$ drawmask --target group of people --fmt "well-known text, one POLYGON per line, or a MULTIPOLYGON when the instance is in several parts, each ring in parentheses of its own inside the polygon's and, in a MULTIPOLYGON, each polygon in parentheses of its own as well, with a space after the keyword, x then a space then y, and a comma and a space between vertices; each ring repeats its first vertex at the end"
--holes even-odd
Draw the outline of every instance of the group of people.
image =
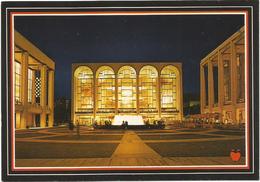
POLYGON ((122 124, 121 125, 123 129, 127 129, 128 127, 128 121, 122 121, 122 124))

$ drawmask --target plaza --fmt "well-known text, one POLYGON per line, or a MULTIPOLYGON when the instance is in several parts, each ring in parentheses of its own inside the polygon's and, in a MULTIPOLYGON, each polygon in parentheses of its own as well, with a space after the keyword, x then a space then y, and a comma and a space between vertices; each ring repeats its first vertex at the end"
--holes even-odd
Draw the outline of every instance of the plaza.
POLYGON ((73 167, 114 166, 176 166, 181 165, 185 166, 196 165, 238 165, 245 164, 245 134, 243 130, 229 130, 196 128, 190 128, 162 130, 93 130, 87 127, 80 127, 80 137, 75 130, 72 135, 67 127, 55 127, 55 128, 20 130, 16 131, 16 158, 15 163, 17 167, 73 167), (231 160, 230 155, 232 149, 241 150, 241 159, 236 162, 231 160))

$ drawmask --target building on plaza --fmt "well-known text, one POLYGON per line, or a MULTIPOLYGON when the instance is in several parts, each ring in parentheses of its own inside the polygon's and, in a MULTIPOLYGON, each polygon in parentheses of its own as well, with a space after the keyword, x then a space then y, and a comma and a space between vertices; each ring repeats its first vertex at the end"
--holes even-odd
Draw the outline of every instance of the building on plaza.
POLYGON ((215 50, 210 53, 201 61, 200 66, 200 79, 201 85, 200 92, 201 112, 202 114, 209 113, 219 113, 219 120, 225 123, 242 124, 245 122, 245 36, 244 27, 243 27, 230 37, 219 46, 215 50))
POLYGON ((152 122, 155 120, 163 119, 168 124, 178 120, 182 120, 183 115, 182 86, 182 63, 82 63, 72 64, 72 107, 71 112, 72 120, 81 124, 91 125, 94 121, 102 125, 106 121, 114 121, 115 118, 126 117, 130 118, 129 124, 135 125, 134 120, 138 118, 147 122, 152 122))
POLYGON ((53 60, 52 60, 28 40, 18 32, 16 30, 14 33, 14 47, 13 82, 14 87, 15 117, 15 128, 42 127, 53 126, 54 98, 54 76, 55 64, 53 60))

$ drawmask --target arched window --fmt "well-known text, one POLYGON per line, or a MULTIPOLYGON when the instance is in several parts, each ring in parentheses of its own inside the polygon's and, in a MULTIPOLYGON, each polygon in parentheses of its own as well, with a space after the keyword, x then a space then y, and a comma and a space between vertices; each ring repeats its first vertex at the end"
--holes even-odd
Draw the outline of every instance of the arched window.
POLYGON ((134 68, 129 66, 124 66, 120 68, 118 72, 118 106, 119 108, 128 109, 135 109, 136 107, 136 72, 134 68))
POLYGON ((160 82, 161 86, 161 108, 175 108, 177 107, 176 103, 177 95, 177 81, 179 74, 178 69, 175 67, 170 65, 165 67, 164 67, 161 72, 160 82))
POLYGON ((156 69, 152 66, 145 66, 140 70, 139 79, 139 106, 142 112, 142 108, 145 112, 145 108, 151 108, 156 109, 157 107, 156 101, 157 99, 157 95, 156 84, 157 86, 158 73, 156 69))
POLYGON ((98 105, 97 105, 99 110, 106 109, 115 109, 115 76, 114 72, 112 68, 108 66, 101 66, 97 71, 96 75, 97 79, 97 85, 98 93, 97 91, 98 101, 98 105))
POLYGON ((77 68, 74 73, 75 80, 75 100, 76 112, 86 112, 90 110, 93 112, 93 73, 91 69, 89 67, 85 66, 81 66, 77 68))

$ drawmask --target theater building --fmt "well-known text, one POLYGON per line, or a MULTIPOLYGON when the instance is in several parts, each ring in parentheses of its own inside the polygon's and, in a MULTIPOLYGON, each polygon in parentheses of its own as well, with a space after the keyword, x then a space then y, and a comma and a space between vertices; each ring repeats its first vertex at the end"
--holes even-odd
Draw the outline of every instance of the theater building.
POLYGON ((45 54, 23 36, 19 32, 15 31, 14 34, 14 49, 13 72, 13 89, 14 93, 15 113, 15 127, 16 129, 32 127, 49 127, 53 126, 54 100, 54 77, 55 63, 45 54))
POLYGON ((79 122, 80 124, 91 125, 95 122, 102 125, 106 121, 110 121, 115 125, 121 124, 121 120, 128 120, 129 125, 137 125, 142 124, 143 121, 151 123, 155 120, 163 119, 166 123, 170 124, 172 122, 182 120, 183 115, 182 86, 182 65, 179 63, 83 63, 72 65, 72 111, 71 115, 74 122, 79 122))
POLYGON ((219 113, 219 120, 225 123, 238 124, 243 124, 245 121, 245 39, 244 26, 242 28, 225 41, 203 59, 200 64, 200 78, 201 86, 200 91, 201 112, 202 114, 209 113, 219 113))

